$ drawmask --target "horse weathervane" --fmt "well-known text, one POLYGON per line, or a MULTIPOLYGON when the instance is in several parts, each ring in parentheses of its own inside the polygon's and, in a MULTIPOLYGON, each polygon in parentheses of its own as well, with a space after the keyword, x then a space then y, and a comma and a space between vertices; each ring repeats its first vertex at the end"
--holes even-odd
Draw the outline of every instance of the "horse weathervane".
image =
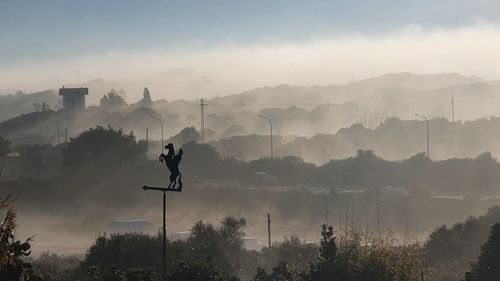
POLYGON ((175 154, 175 150, 173 145, 174 144, 170 143, 165 146, 165 148, 168 151, 166 155, 163 152, 159 157, 159 161, 163 163, 164 162, 169 170, 171 174, 170 175, 170 182, 167 189, 174 189, 178 183, 178 192, 182 191, 182 179, 181 181, 182 175, 179 169, 179 164, 182 159, 183 151, 182 149, 179 149, 179 153, 175 154))

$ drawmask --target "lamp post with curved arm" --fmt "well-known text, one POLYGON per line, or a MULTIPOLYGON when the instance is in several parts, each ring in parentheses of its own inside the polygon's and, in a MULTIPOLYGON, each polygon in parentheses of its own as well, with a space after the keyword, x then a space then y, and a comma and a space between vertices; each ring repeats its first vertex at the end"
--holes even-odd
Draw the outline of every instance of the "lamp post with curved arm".
POLYGON ((163 127, 162 120, 159 118, 152 116, 149 117, 153 119, 154 119, 158 121, 159 121, 161 128, 161 142, 162 154, 164 151, 164 142, 163 131, 163 127))
POLYGON ((429 122, 428 118, 424 116, 419 114, 414 114, 417 116, 422 118, 426 121, 426 125, 427 141, 427 155, 428 159, 430 159, 429 146, 429 122))
POLYGON ((270 141, 271 147, 270 145, 271 151, 270 151, 271 153, 271 159, 273 159, 273 134, 272 123, 271 119, 265 116, 259 114, 258 117, 260 117, 267 120, 269 122, 270 128, 270 141))
POLYGON ((58 145, 60 145, 60 126, 58 121, 54 120, 49 118, 48 121, 49 121, 56 124, 57 128, 58 138, 58 145))

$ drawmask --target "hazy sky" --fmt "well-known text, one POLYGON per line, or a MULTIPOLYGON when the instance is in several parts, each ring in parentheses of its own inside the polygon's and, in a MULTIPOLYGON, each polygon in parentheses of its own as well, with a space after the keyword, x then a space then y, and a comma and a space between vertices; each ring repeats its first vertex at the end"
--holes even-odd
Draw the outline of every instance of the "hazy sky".
POLYGON ((235 80, 247 77, 249 71, 256 71, 268 62, 274 63, 266 66, 261 77, 255 73, 255 83, 331 83, 394 71, 431 72, 438 71, 463 72, 496 78, 500 77, 500 71, 490 69, 489 64, 498 63, 497 48, 489 45, 499 42, 500 1, 428 0, 413 1, 387 0, 372 1, 270 0, 237 1, 233 0, 184 0, 180 1, 156 0, 73 0, 0 0, 0 88, 31 87, 45 87, 68 80, 78 68, 84 78, 125 79, 138 78, 173 68, 188 68, 218 77, 225 76, 221 65, 244 69, 233 74, 235 80), (323 63, 339 64, 348 71, 333 71, 323 63), (361 70, 359 64, 364 61, 378 64, 361 70), (404 60, 406 69, 396 62, 391 54, 404 60), (479 55, 474 65, 469 64, 475 54, 479 55), (283 71, 291 68, 295 69, 286 75, 283 71), (384 49, 393 51, 385 54, 384 49), (303 71, 296 70, 303 65, 303 71))

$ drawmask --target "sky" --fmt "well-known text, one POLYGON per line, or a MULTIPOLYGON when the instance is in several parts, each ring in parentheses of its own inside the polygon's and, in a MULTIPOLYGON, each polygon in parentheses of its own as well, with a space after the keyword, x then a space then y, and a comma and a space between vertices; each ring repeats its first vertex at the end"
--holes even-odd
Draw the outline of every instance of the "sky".
POLYGON ((170 69, 187 68, 221 79, 231 80, 233 84, 248 78, 249 73, 254 73, 252 83, 247 82, 244 87, 249 87, 260 83, 325 84, 347 81, 350 77, 361 78, 396 71, 423 72, 463 72, 491 79, 500 78, 500 72, 492 67, 500 61, 493 44, 500 43, 500 1, 430 0, 411 1, 389 0, 368 1, 341 0, 266 0, 239 1, 235 0, 146 0, 142 1, 124 0, 0 0, 0 88, 38 88, 47 87, 72 79, 76 71, 80 71, 83 79, 103 78, 120 80, 139 79, 170 69), (346 71, 335 70, 324 63, 343 67, 346 71), (405 65, 395 62, 394 56, 402 59, 405 65), (231 67, 243 70, 223 72, 231 67), (367 62, 374 64, 366 67, 367 62))

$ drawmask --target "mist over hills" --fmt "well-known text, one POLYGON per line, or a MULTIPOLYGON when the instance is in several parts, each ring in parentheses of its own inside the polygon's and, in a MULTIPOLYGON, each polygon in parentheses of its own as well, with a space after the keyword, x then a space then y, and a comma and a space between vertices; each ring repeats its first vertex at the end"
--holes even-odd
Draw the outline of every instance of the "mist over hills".
MULTIPOLYGON (((354 102, 364 107, 366 112, 382 111, 391 116, 408 117, 404 114, 411 110, 436 117, 449 115, 449 102, 453 95, 457 100, 457 108, 467 108, 456 116, 462 119, 469 119, 496 115, 496 106, 492 106, 492 102, 497 102, 497 94, 500 90, 500 81, 487 81, 478 77, 466 76, 454 73, 430 74, 393 73, 349 83, 344 85, 310 86, 286 85, 266 86, 241 92, 231 90, 237 87, 211 77, 185 69, 173 69, 153 76, 143 81, 110 81, 100 78, 77 84, 67 84, 66 87, 89 87, 90 94, 87 98, 87 105, 97 105, 101 97, 112 89, 123 89, 126 93, 126 98, 129 104, 135 102, 141 98, 143 88, 148 86, 154 100, 164 99, 172 101, 177 100, 194 100, 204 97, 213 105, 219 105, 215 112, 233 112, 241 110, 259 110, 272 107, 285 108, 293 105, 310 110, 320 104, 354 102), (471 109, 480 105, 482 109, 480 112, 471 109)), ((5 112, 0 117, 1 121, 29 111, 30 103, 40 100, 38 92, 34 96, 23 97, 24 101, 13 99, 9 100, 3 99, 2 106, 10 108, 9 113, 5 112), (23 106, 17 106, 12 100, 22 102, 23 106)), ((55 87, 52 96, 48 95, 41 100, 56 108, 57 91, 55 87)))
MULTIPOLYGON (((275 138, 275 153, 280 156, 293 155, 314 163, 325 163, 331 159, 342 158, 354 155, 358 149, 372 149, 387 159, 404 159, 423 151, 421 135, 425 128, 423 120, 416 121, 415 112, 430 118, 433 153, 434 159, 445 159, 449 157, 474 157, 487 150, 498 156, 500 151, 494 140, 498 138, 494 130, 488 131, 488 127, 496 127, 498 123, 498 111, 500 84, 495 81, 490 82, 476 77, 468 77, 457 74, 426 74, 394 73, 343 85, 305 87, 282 84, 274 87, 268 86, 226 96, 216 96, 206 100, 205 114, 206 138, 222 155, 248 161, 267 156, 269 127, 257 114, 265 115, 272 119, 275 138), (451 122, 451 97, 455 101, 455 123, 451 122), (474 141, 475 131, 489 137, 474 141)), ((112 109, 91 105, 84 112, 76 113, 60 111, 60 99, 54 91, 4 96, 2 106, 9 109, 3 116, 6 120, 0 123, 0 135, 7 137, 15 144, 56 143, 57 130, 46 118, 58 119, 62 126, 68 129, 68 138, 75 137, 82 131, 99 125, 120 128, 128 132, 133 131, 138 138, 145 139, 148 128, 150 140, 158 140, 160 133, 159 127, 149 116, 157 116, 163 119, 165 127, 164 131, 166 138, 173 136, 187 126, 200 130, 200 108, 198 100, 189 99, 165 100, 161 92, 150 90, 153 102, 144 108, 131 97, 130 89, 136 89, 133 93, 142 92, 144 88, 140 82, 121 83, 99 79, 80 84, 90 88, 90 95, 95 99, 101 97, 111 89, 126 89, 127 107, 112 109), (46 112, 36 112, 33 104, 46 102, 46 112)), ((169 73, 178 85, 192 83, 193 73, 187 70, 176 70, 169 73)), ((169 83, 161 79, 166 73, 155 78, 162 83, 169 83)))

